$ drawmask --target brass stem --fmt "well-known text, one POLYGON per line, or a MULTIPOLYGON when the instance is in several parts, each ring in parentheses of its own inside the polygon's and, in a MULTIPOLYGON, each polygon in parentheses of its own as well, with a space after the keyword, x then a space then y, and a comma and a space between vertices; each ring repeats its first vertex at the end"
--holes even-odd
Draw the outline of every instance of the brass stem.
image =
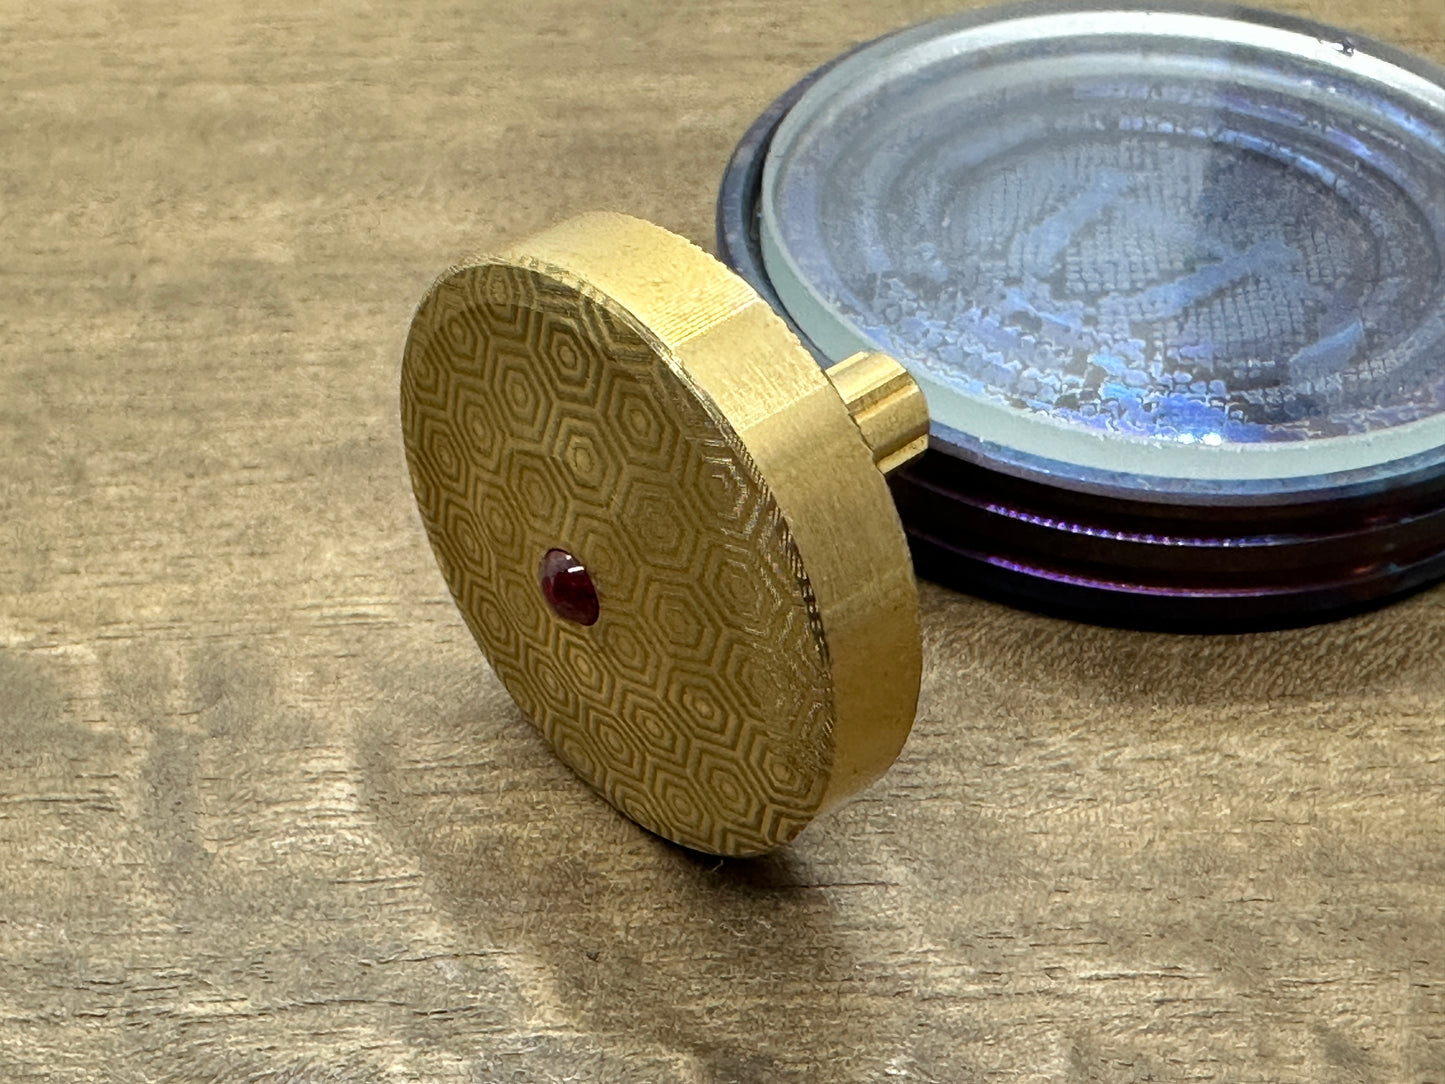
POLYGON ((828 368, 825 373, 842 398, 871 451, 876 465, 886 475, 926 451, 929 422, 926 403, 922 392, 909 373, 890 355, 874 352, 859 352, 828 368))

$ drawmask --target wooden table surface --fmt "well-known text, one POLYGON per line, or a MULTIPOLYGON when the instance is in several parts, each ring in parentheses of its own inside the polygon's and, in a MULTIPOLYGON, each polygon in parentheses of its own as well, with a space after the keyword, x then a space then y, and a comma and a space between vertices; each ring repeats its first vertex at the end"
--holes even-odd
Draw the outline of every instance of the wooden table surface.
MULTIPOLYGON (((1281 1081, 1323 1083, 1445 1081, 1445 588, 1336 624, 1262 635, 1181 637, 1084 627, 923 586, 926 674, 915 735, 896 768, 857 802, 813 827, 782 855, 753 862, 703 861, 636 830, 577 782, 509 703, 448 599, 416 516, 401 452, 396 394, 401 346, 412 308, 434 274, 458 257, 587 208, 622 208, 709 243, 716 180, 736 138, 776 93, 849 44, 951 8, 938 0, 448 3, 49 3, 0 6, 0 982, 0 1080, 263 1082, 1281 1081)), ((1436 0, 1339 1, 1298 8, 1435 57, 1445 56, 1445 8, 1436 0)))

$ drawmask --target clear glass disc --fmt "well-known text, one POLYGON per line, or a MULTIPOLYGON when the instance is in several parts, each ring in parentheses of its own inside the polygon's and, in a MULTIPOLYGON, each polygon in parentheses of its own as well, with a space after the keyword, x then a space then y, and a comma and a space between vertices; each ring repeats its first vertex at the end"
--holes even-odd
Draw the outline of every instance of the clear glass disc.
POLYGON ((880 41, 837 64, 808 90, 780 124, 764 163, 759 232, 766 272, 793 321, 831 358, 879 348, 899 356, 923 386, 938 430, 1037 466, 1064 483, 1126 478, 1139 490, 1225 494, 1326 478, 1372 485, 1445 459, 1445 80, 1433 66, 1281 17, 1124 9, 1030 9, 940 21, 880 41))

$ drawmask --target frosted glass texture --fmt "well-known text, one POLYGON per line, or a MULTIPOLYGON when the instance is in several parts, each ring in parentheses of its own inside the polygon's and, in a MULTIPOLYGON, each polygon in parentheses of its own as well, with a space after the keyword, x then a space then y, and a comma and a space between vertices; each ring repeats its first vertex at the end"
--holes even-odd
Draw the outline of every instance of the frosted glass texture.
POLYGON ((1445 88, 1432 66, 1283 25, 1184 12, 1078 11, 1027 13, 979 25, 976 17, 928 25, 882 41, 845 60, 812 86, 781 124, 764 166, 760 235, 767 272, 793 319, 833 359, 867 347, 897 354, 923 384, 937 427, 1068 480, 1128 475, 1141 487, 1246 492, 1264 480, 1332 477, 1358 483, 1445 459, 1445 88))

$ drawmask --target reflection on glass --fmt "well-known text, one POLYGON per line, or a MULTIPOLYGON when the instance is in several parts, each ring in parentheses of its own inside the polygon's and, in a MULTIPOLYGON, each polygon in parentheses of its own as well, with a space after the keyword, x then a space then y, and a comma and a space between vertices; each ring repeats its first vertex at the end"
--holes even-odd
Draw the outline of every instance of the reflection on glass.
POLYGON ((1162 15, 1136 32, 1118 12, 1049 16, 886 40, 839 66, 805 96, 774 140, 763 187, 764 249, 770 274, 798 323, 829 353, 845 354, 865 342, 895 353, 915 370, 942 425, 1018 450, 1095 469, 1220 481, 1378 469, 1445 444, 1445 88, 1338 44, 1222 19, 1162 15))

